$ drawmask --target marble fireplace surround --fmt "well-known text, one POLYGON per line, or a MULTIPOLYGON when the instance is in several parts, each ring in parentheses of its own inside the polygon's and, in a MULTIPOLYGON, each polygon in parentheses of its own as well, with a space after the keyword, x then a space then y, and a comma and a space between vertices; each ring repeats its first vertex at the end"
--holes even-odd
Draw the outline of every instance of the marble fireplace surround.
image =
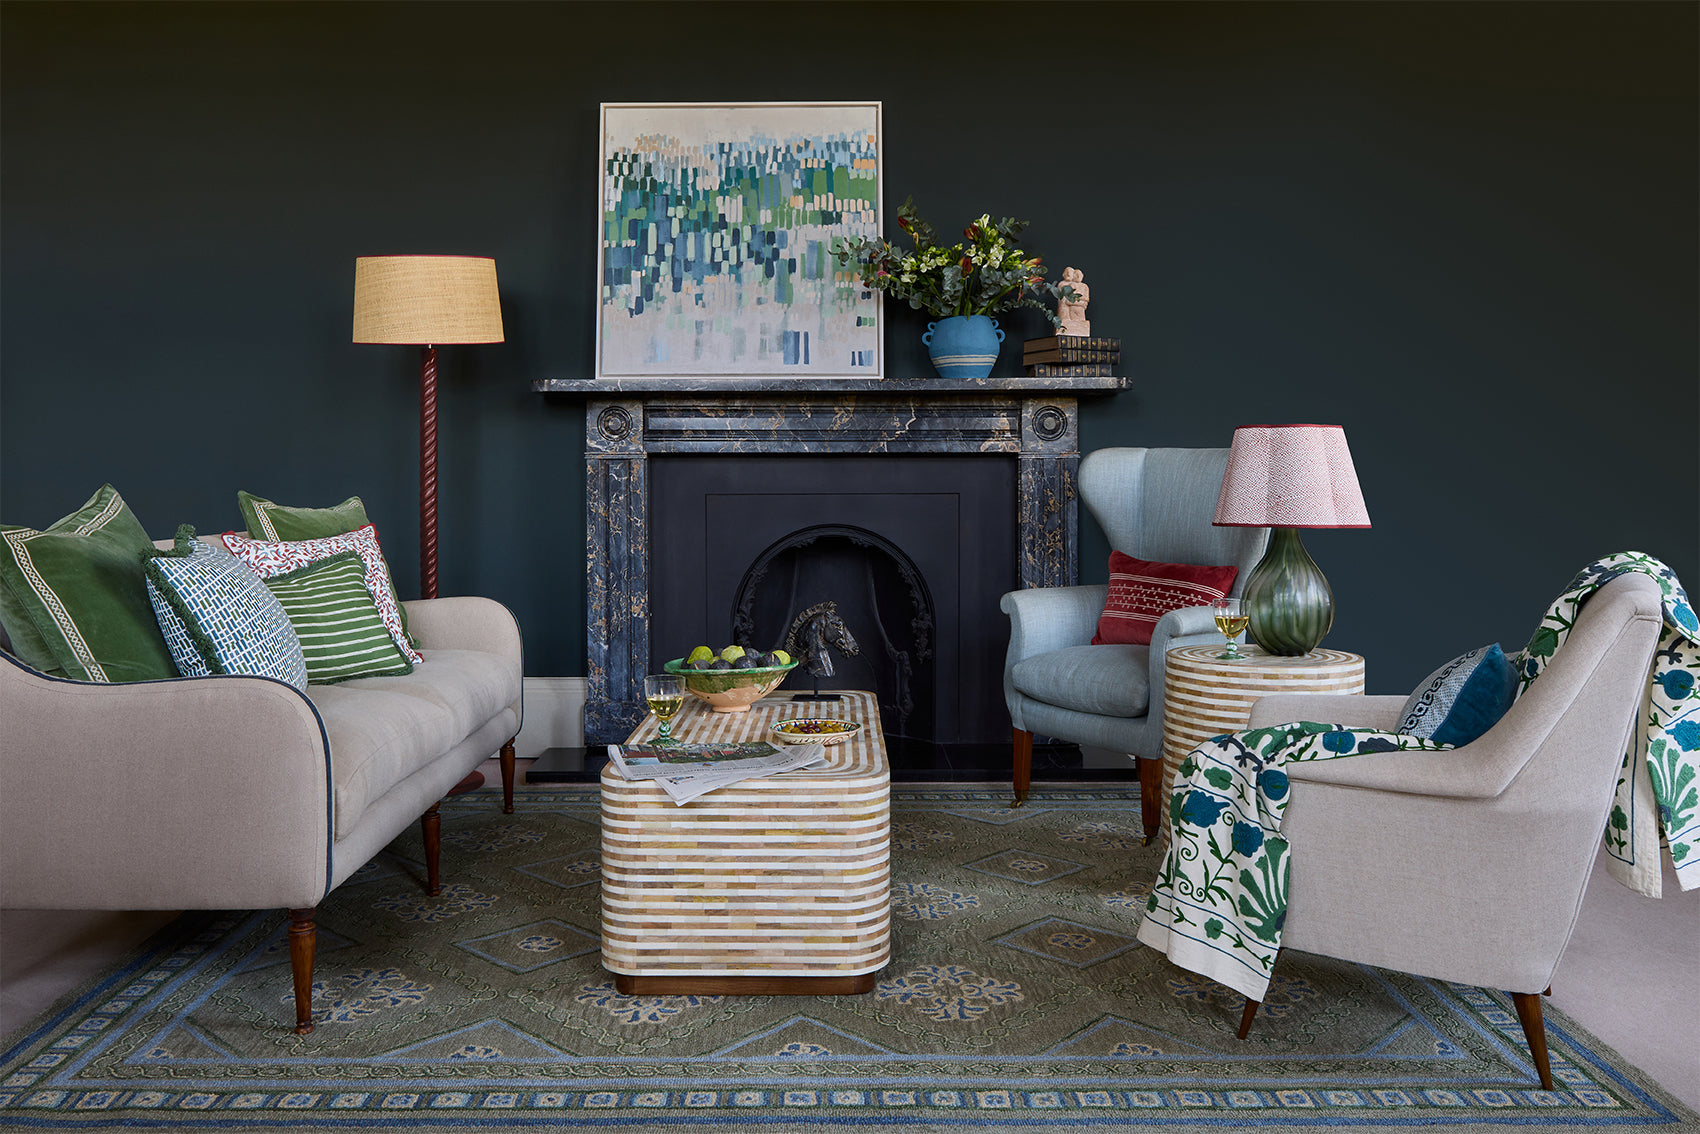
POLYGON ((836 379, 807 383, 769 379, 543 379, 532 383, 537 393, 585 400, 587 568, 587 699, 583 734, 588 744, 619 742, 645 717, 641 682, 649 667, 649 464, 650 455, 976 454, 1017 459, 1016 543, 1021 586, 1069 585, 1077 582, 1078 401, 1081 396, 1109 395, 1129 387, 1130 378, 993 378, 970 381, 935 379, 836 379))

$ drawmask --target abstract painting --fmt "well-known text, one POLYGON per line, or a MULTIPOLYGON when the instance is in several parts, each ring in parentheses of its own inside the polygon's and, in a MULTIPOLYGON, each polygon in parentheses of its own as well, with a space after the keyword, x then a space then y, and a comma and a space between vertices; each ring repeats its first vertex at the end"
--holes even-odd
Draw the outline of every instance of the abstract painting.
POLYGON ((879 295, 862 287, 854 267, 840 266, 829 249, 836 236, 878 234, 881 193, 880 103, 602 104, 597 377, 679 377, 880 378, 883 370, 879 295))

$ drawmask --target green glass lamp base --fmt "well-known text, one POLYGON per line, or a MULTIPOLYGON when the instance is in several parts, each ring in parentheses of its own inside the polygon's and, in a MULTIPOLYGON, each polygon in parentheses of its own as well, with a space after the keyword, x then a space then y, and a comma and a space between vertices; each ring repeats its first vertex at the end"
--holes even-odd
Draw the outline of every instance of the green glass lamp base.
POLYGON ((1241 603, 1249 618, 1248 636, 1265 651, 1279 656, 1298 656, 1309 652, 1321 642, 1332 626, 1334 606, 1329 583, 1303 546, 1297 528, 1275 527, 1266 554, 1248 576, 1241 603))

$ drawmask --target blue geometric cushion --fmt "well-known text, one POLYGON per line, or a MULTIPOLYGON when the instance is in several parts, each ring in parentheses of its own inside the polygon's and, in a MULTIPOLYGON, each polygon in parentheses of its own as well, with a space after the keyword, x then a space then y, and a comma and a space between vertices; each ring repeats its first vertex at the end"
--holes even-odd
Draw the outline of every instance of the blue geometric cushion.
POLYGON ((1407 700, 1402 709, 1398 732, 1453 745, 1466 745, 1487 732, 1507 712, 1517 696, 1518 675, 1497 643, 1468 652, 1444 664, 1425 679, 1407 700))
POLYGON ((194 538, 192 528, 179 528, 175 548, 150 558, 145 567, 147 591, 160 627, 180 675, 239 674, 278 678, 305 692, 307 672, 299 639, 281 604, 254 572, 230 554, 194 538))

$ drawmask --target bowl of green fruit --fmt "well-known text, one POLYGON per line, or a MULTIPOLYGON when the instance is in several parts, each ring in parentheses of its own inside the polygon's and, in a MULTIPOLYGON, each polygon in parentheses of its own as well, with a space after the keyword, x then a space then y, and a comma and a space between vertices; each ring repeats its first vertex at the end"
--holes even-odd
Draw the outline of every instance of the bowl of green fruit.
POLYGON ((764 652, 740 645, 731 645, 718 652, 707 646, 698 646, 686 657, 665 662, 665 672, 683 677, 688 691, 709 704, 716 712, 744 712, 754 702, 771 693, 798 663, 782 650, 764 652))

